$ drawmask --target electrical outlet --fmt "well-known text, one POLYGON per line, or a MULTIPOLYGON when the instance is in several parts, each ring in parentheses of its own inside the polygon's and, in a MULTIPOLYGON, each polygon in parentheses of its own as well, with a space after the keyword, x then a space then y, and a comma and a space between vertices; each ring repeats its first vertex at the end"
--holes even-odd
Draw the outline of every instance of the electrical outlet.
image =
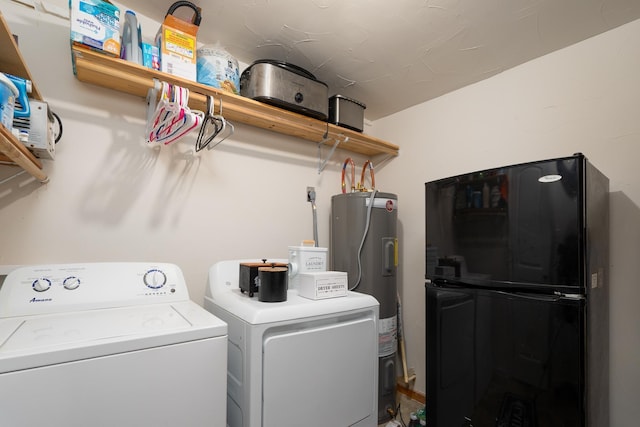
POLYGON ((315 202, 316 195, 315 192, 315 188, 313 187, 307 187, 307 201, 310 202, 315 202))

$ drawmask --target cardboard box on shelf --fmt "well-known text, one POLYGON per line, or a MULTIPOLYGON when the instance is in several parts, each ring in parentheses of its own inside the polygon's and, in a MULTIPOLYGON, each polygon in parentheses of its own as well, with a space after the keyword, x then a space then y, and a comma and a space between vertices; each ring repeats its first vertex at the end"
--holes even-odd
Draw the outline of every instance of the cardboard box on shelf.
POLYGON ((160 66, 159 51, 157 46, 143 42, 142 47, 143 61, 143 65, 149 68, 156 70, 160 70, 160 66))
POLYGON ((193 81, 197 81, 196 54, 196 37, 201 17, 200 12, 200 8, 188 2, 176 2, 169 10, 156 36, 156 42, 160 55, 160 71, 175 75, 193 81), (185 6, 191 7, 196 12, 191 23, 178 18, 172 14, 175 8, 185 6))
POLYGON ((92 49, 109 55, 118 57, 120 54, 120 12, 119 8, 107 1, 99 0, 70 0, 70 28, 71 32, 70 37, 72 43, 86 46, 92 49))

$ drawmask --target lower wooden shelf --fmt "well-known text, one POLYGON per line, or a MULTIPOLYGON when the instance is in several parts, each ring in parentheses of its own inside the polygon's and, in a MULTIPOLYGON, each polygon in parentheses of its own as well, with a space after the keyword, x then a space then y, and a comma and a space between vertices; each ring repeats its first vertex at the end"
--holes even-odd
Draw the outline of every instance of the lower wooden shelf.
POLYGON ((0 125, 0 162, 14 164, 19 166, 31 175, 43 183, 48 181, 48 178, 42 169, 42 165, 40 161, 19 141, 2 125, 0 125))
MULTIPOLYGON (((0 163, 18 166, 41 182, 47 182, 48 178, 42 169, 42 164, 4 125, 0 124, 0 163)), ((29 97, 39 100, 43 99, 28 69, 15 40, 4 17, 0 10, 0 72, 12 74, 32 81, 32 90, 29 97)))

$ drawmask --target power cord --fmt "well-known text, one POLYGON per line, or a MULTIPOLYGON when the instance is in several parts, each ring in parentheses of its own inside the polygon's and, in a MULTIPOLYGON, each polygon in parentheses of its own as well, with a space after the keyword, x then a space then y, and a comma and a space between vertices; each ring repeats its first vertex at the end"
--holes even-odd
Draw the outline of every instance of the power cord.
POLYGON ((384 426, 387 427, 407 427, 402 417, 400 409, 401 406, 399 402, 395 411, 395 413, 391 408, 387 408, 387 412, 392 416, 392 420, 391 420, 384 426), (399 421, 396 419, 399 415, 399 421))
POLYGON ((400 421, 403 427, 406 427, 406 425, 402 417, 401 410, 401 406, 399 402, 397 408, 396 413, 398 417, 399 415, 400 421))
POLYGON ((58 115, 52 111, 51 112, 52 116, 54 117, 58 125, 58 131, 54 134, 56 134, 54 141, 55 144, 57 144, 61 138, 62 137, 63 129, 62 121, 58 115))
POLYGON ((358 277, 353 287, 350 288, 349 291, 353 291, 359 286, 362 276, 362 264, 361 255, 363 246, 370 227, 371 212, 373 207, 376 192, 378 191, 374 189, 371 193, 369 200, 369 205, 367 211, 365 227, 358 251, 358 256, 357 260, 358 268, 358 277))

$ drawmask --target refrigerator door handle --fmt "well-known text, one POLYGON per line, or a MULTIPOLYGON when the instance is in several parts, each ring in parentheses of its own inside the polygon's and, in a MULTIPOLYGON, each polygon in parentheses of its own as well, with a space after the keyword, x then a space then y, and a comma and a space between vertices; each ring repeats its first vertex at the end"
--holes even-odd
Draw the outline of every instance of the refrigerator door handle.
POLYGON ((522 299, 537 301, 557 302, 565 299, 569 299, 575 301, 584 300, 584 296, 579 294, 564 294, 556 292, 552 295, 528 294, 519 293, 515 292, 509 292, 497 291, 498 293, 522 299))
POLYGON ((557 293, 561 298, 575 300, 584 300, 585 298, 585 296, 581 294, 569 294, 557 293))

